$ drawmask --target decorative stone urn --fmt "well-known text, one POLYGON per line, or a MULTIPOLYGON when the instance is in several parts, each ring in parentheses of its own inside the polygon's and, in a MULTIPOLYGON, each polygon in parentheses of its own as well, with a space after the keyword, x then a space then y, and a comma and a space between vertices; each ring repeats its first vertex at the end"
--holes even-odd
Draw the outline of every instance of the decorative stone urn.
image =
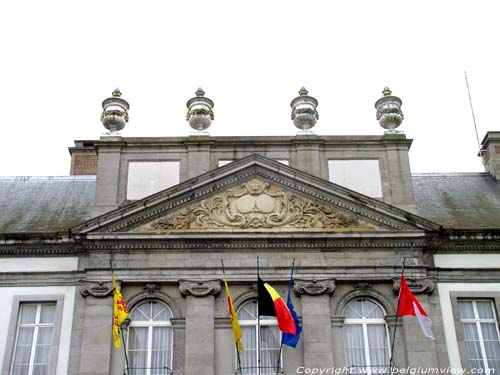
POLYGON ((204 96, 206 94, 201 87, 195 92, 196 96, 188 100, 186 105, 188 109, 186 119, 191 127, 197 131, 203 131, 209 128, 211 124, 214 119, 214 114, 213 110, 214 104, 212 100, 204 96))
POLYGON ((314 97, 308 96, 308 91, 303 86, 299 92, 299 96, 293 99, 290 105, 292 109, 291 118, 295 126, 301 130, 306 131, 314 127, 319 117, 316 107, 318 106, 318 101, 314 97))
POLYGON ((402 101, 400 98, 391 95, 392 91, 386 86, 383 91, 383 97, 377 100, 375 104, 375 107, 377 111, 376 117, 381 127, 388 130, 387 133, 396 133, 396 128, 399 127, 404 119, 403 113, 401 109, 402 101))
POLYGON ((128 115, 129 103, 121 98, 121 91, 117 88, 112 92, 112 97, 105 99, 102 103, 103 111, 101 117, 101 121, 104 127, 109 131, 111 135, 116 134, 123 129, 128 121, 128 115))

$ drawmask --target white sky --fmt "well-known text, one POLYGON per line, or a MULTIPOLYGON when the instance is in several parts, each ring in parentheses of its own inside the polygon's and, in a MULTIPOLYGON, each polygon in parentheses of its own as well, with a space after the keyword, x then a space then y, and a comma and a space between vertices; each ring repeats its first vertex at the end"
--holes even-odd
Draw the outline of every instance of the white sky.
POLYGON ((490 130, 499 130, 498 108, 500 83, 499 6, 497 1, 290 1, 233 0, 201 1, 88 1, 21 0, 0 2, 0 175, 68 175, 70 163, 67 147, 76 139, 97 139, 105 130, 100 123, 101 103, 118 86, 131 106, 130 120, 122 136, 187 136, 191 130, 185 120, 186 103, 200 84, 215 104, 215 119, 210 130, 210 135, 293 135, 297 132, 290 119, 290 102, 303 84, 318 99, 320 119, 314 129, 319 135, 382 134, 383 130, 376 122, 374 104, 387 84, 403 101, 404 121, 400 128, 414 141, 410 154, 413 172, 482 171, 464 78, 464 69, 468 74, 480 139, 490 130))

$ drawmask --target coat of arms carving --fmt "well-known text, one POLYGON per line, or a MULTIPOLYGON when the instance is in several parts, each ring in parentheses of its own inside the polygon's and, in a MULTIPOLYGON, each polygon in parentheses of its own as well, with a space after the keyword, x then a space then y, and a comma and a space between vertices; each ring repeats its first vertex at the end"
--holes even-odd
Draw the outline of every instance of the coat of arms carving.
POLYGON ((229 189, 222 193, 192 205, 180 211, 173 213, 140 227, 135 231, 142 232, 155 232, 217 230, 265 231, 274 230, 286 230, 290 231, 305 230, 335 230, 340 231, 357 230, 375 230, 375 228, 364 223, 352 215, 340 211, 333 207, 324 205, 304 198, 286 191, 269 183, 257 179, 253 179, 235 188, 229 189))

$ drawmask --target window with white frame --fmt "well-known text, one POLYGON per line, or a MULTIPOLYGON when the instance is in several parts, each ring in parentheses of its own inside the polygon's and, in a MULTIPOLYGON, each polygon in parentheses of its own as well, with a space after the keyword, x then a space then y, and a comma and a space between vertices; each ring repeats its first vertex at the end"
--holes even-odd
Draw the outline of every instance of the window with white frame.
POLYGON ((50 303, 20 303, 16 332, 13 357, 11 369, 11 375, 48 375, 50 366, 51 354, 53 344, 56 318, 56 302, 50 303))
POLYGON ((157 301, 147 301, 133 308, 130 315, 131 322, 128 329, 128 343, 127 347, 129 366, 127 375, 168 375, 172 373, 172 355, 173 333, 171 323, 172 313, 168 306, 161 302, 157 301))
POLYGON ((493 301, 489 300, 458 300, 460 320, 462 324, 465 344, 467 352, 469 370, 476 369, 482 369, 484 373, 494 373, 498 374, 500 371, 500 348, 498 324, 495 312, 493 301))
POLYGON ((346 358, 346 362, 351 374, 364 374, 369 375, 382 373, 389 367, 389 343, 387 326, 384 318, 386 314, 381 307, 373 301, 366 299, 357 299, 350 302, 345 308, 344 335, 344 342, 346 358))
POLYGON ((253 300, 242 305, 238 310, 237 314, 243 335, 242 343, 244 347, 244 351, 239 353, 241 364, 241 374, 245 375, 262 374, 276 374, 278 369, 282 368, 281 354, 280 350, 281 336, 275 317, 265 316, 261 316, 259 321, 257 315, 257 301, 253 300))

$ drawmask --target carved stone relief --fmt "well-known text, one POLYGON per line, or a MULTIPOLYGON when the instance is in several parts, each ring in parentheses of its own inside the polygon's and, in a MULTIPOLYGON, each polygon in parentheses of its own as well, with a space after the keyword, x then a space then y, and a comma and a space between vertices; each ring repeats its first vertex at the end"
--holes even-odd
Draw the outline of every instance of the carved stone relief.
POLYGON ((294 291, 296 295, 300 295, 304 294, 314 296, 324 294, 333 294, 335 290, 335 279, 330 279, 318 280, 312 279, 314 280, 294 280, 294 291))
POLYGON ((307 229, 312 230, 345 231, 353 230, 360 231, 375 230, 374 226, 370 226, 349 214, 341 212, 333 207, 317 203, 286 191, 283 189, 257 179, 253 179, 235 188, 229 189, 222 193, 190 206, 178 212, 173 213, 137 228, 135 232, 152 232, 157 233, 173 231, 200 230, 223 230, 254 231, 285 230, 294 231, 307 229))
POLYGON ((210 295, 217 295, 221 290, 221 280, 203 281, 197 281, 179 280, 179 289, 180 293, 184 296, 190 295, 196 297, 204 297, 210 295))
POLYGON ((107 282, 98 282, 82 281, 80 287, 80 293, 85 299, 88 295, 96 298, 104 298, 112 294, 114 289, 111 281, 107 282))
MULTIPOLYGON (((435 288, 435 281, 430 278, 418 279, 405 277, 409 288, 413 294, 424 294, 422 293, 432 294, 435 288)), ((393 281, 393 291, 395 295, 399 295, 400 285, 400 279, 396 277, 393 281)))

